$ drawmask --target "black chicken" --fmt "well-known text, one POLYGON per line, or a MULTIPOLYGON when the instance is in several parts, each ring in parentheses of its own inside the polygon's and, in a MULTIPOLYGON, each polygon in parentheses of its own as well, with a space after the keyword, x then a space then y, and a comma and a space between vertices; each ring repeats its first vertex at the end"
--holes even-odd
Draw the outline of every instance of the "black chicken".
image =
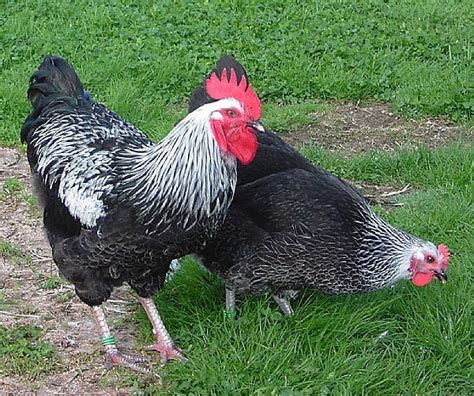
MULTIPOLYGON (((449 252, 443 244, 437 248, 432 244, 391 226, 374 213, 363 196, 346 182, 311 164, 274 133, 265 131, 257 134, 258 146, 256 158, 249 167, 238 167, 238 186, 224 224, 218 235, 196 253, 206 268, 223 278, 226 286, 226 307, 232 314, 235 304, 235 292, 249 294, 271 293, 286 316, 293 314, 288 299, 304 288, 313 288, 328 294, 364 292, 389 286, 402 279, 410 279, 415 286, 428 285, 434 276, 445 283, 449 252)), ((243 67, 231 57, 223 57, 213 72, 217 76, 224 75, 232 68, 247 85, 248 79, 243 67)), ((190 98, 189 111, 216 99, 201 85, 190 98)))
POLYGON ((151 297, 162 285, 171 260, 196 250, 212 237, 223 221, 233 196, 237 179, 237 159, 244 164, 251 163, 256 151, 254 128, 262 129, 257 122, 261 113, 259 100, 254 92, 232 80, 208 79, 206 87, 217 98, 221 91, 233 91, 233 96, 201 107, 179 122, 162 142, 154 144, 140 131, 104 106, 90 99, 73 69, 66 61, 58 57, 48 56, 31 78, 28 96, 33 108, 22 127, 21 138, 28 146, 28 156, 36 193, 43 211, 44 227, 52 249, 53 258, 61 274, 74 284, 77 296, 92 308, 99 327, 109 364, 120 364, 139 371, 148 371, 138 363, 142 360, 121 354, 115 346, 115 340, 107 325, 101 304, 108 299, 113 288, 127 281, 135 291, 151 322, 157 342, 151 347, 159 352, 163 362, 170 358, 182 359, 182 353, 174 344, 161 319, 151 297))

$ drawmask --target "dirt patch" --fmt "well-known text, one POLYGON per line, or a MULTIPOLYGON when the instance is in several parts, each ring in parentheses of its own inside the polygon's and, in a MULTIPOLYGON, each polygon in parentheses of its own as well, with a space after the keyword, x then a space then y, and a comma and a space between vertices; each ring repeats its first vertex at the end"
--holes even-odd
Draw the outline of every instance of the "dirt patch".
POLYGON ((462 136, 472 141, 474 134, 474 128, 465 128, 452 124, 445 120, 438 118, 433 118, 418 120, 405 120, 390 112, 388 104, 367 104, 337 103, 334 109, 328 112, 314 115, 317 122, 293 132, 282 133, 282 138, 295 147, 301 147, 308 144, 314 144, 336 152, 347 154, 357 154, 376 149, 387 151, 393 151, 397 149, 415 147, 423 144, 433 147, 441 146, 462 136))
MULTIPOLYGON (((4 181, 13 177, 21 181, 26 188, 15 197, 3 197, 0 201, 0 241, 7 242, 22 252, 20 259, 14 259, 5 255, 0 257, 0 326, 13 326, 19 324, 34 324, 44 330, 43 340, 55 346, 60 358, 60 363, 53 373, 33 381, 13 375, 0 378, 0 394, 35 392, 42 394, 122 394, 128 394, 134 391, 125 384, 123 371, 105 369, 101 346, 90 308, 84 304, 75 296, 72 286, 65 282, 54 288, 44 288, 44 283, 53 276, 57 276, 57 269, 51 258, 51 250, 43 235, 41 221, 38 215, 24 199, 31 191, 29 167, 25 156, 15 150, 0 148, 0 191, 3 191, 4 181)), ((123 287, 116 290, 104 308, 121 349, 127 352, 136 352, 135 338, 136 324, 133 319, 135 311, 139 308, 135 297, 128 287, 123 287)))

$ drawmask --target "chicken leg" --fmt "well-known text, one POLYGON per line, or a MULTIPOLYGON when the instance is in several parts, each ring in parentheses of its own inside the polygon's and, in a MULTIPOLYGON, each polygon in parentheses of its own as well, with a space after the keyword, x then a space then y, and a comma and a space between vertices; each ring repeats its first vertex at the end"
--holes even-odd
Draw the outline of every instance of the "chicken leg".
POLYGON ((229 289, 226 288, 226 308, 225 312, 226 316, 230 318, 234 318, 236 314, 235 292, 233 290, 229 289))
POLYGON ((178 360, 183 362, 187 360, 184 356, 180 348, 175 345, 163 322, 153 301, 151 298, 146 298, 138 297, 138 298, 146 313, 153 327, 153 333, 157 341, 158 342, 149 346, 145 349, 158 351, 160 354, 161 362, 165 363, 170 359, 178 360))
POLYGON ((94 316, 97 322, 100 331, 102 344, 105 348, 107 363, 105 364, 109 367, 116 366, 123 366, 131 369, 131 370, 146 374, 150 373, 150 369, 139 365, 147 360, 142 357, 127 355, 120 352, 115 345, 115 338, 111 333, 106 321, 104 312, 101 306, 94 306, 93 308, 94 316))
POLYGON ((292 308, 290 303, 290 299, 294 299, 298 294, 298 291, 289 289, 285 289, 287 290, 282 290, 278 293, 277 294, 273 294, 272 296, 274 300, 278 305, 284 315, 285 316, 290 317, 288 316, 293 316, 294 312, 292 308))
POLYGON ((293 315, 294 313, 288 298, 285 296, 281 296, 274 294, 272 296, 274 300, 278 305, 284 315, 288 317, 293 315))

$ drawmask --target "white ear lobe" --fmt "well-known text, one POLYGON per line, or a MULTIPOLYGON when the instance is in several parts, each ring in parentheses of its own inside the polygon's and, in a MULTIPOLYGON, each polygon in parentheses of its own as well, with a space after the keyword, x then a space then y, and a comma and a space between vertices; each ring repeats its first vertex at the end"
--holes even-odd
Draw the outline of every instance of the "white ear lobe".
POLYGON ((211 119, 216 120, 222 121, 223 119, 223 115, 218 111, 214 111, 211 115, 211 119))
POLYGON ((424 255, 419 251, 417 251, 414 255, 415 258, 419 261, 423 261, 424 259, 424 255))

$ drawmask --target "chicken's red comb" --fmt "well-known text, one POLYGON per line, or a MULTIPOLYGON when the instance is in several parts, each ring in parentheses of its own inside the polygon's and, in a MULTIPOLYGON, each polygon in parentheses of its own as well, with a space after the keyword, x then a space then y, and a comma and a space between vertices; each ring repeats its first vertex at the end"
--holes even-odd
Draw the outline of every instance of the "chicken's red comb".
POLYGON ((228 78, 226 69, 222 70, 220 79, 215 71, 214 71, 206 81, 205 85, 207 94, 214 99, 235 98, 241 103, 242 103, 245 111, 252 119, 259 120, 262 114, 260 100, 250 84, 248 84, 245 76, 241 77, 240 83, 238 82, 235 70, 231 67, 230 72, 230 78, 228 78))
POLYGON ((448 265, 449 256, 449 252, 447 248, 444 244, 440 244, 438 247, 438 251, 441 255, 441 268, 444 272, 447 269, 448 265))

